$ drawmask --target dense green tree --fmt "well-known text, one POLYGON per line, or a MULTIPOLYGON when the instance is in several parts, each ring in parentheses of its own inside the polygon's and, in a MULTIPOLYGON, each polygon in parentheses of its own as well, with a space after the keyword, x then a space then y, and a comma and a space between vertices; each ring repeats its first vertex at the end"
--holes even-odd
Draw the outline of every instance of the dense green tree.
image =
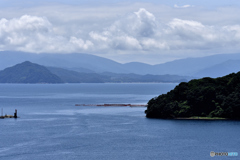
POLYGON ((223 77, 215 78, 216 79, 207 77, 205 78, 192 80, 187 83, 183 82, 176 86, 174 90, 172 90, 166 94, 164 94, 152 99, 148 103, 148 107, 145 112, 147 117, 162 118, 190 117, 193 116, 221 117, 233 119, 240 119, 240 72, 236 73, 233 73, 223 77))

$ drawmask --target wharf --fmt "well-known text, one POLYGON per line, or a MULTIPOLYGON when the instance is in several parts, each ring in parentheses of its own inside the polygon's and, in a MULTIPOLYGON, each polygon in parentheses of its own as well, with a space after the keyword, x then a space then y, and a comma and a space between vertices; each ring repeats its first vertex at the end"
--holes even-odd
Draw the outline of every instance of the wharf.
POLYGON ((12 115, 6 115, 4 116, 0 116, 0 119, 9 118, 19 118, 12 115))
POLYGON ((0 119, 11 118, 19 118, 17 115, 17 111, 16 109, 14 115, 7 115, 7 114, 3 116, 3 108, 2 110, 2 116, 0 116, 0 119))

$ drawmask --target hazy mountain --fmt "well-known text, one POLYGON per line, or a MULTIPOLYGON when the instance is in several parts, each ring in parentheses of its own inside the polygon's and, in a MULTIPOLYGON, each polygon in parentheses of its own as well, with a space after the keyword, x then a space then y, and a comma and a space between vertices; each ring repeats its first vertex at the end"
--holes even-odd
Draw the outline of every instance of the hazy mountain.
POLYGON ((51 72, 61 78, 61 80, 65 83, 103 83, 109 80, 111 78, 107 76, 94 73, 86 73, 73 71, 65 69, 53 67, 47 67, 51 72))
POLYGON ((154 82, 158 83, 161 82, 177 82, 175 83, 181 82, 185 82, 190 80, 194 78, 193 77, 187 76, 169 75, 153 75, 149 74, 145 75, 133 74, 134 73, 128 74, 120 74, 112 73, 106 72, 108 73, 103 73, 100 75, 105 75, 110 77, 111 78, 109 82, 147 82, 145 83, 154 82))
POLYGON ((237 64, 231 67, 226 64, 228 60, 240 60, 240 54, 223 54, 204 57, 196 58, 189 58, 177 60, 161 64, 153 65, 146 64, 144 63, 134 62, 123 64, 104 58, 93 55, 76 53, 68 54, 38 54, 19 52, 2 51, 0 54, 0 69, 5 69, 3 68, 9 67, 27 60, 41 65, 54 67, 77 71, 77 72, 90 73, 102 73, 106 72, 126 74, 132 73, 137 74, 144 75, 148 74, 155 75, 164 75, 168 74, 170 75, 193 76, 199 77, 208 76, 212 77, 219 76, 238 71, 236 67, 237 64), (224 65, 229 69, 224 69, 220 66, 224 65))
POLYGON ((79 70, 85 70, 84 72, 106 72, 125 73, 129 73, 128 69, 124 68, 123 65, 114 61, 104 58, 88 54, 77 53, 67 54, 37 54, 21 52, 11 51, 3 51, 1 52, 0 53, 0 69, 3 69, 24 61, 31 61, 31 62, 46 66, 57 67, 68 69, 79 70))
POLYGON ((0 70, 2 70, 8 67, 11 67, 19 63, 21 63, 25 61, 31 61, 35 59, 40 56, 42 55, 38 54, 40 55, 37 54, 21 52, 13 51, 0 51, 0 70))
POLYGON ((236 72, 235 73, 240 71, 240 60, 228 60, 222 63, 218 64, 212 66, 199 71, 200 72, 195 73, 194 76, 199 77, 213 77, 211 78, 221 77, 230 73, 236 72))
POLYGON ((159 71, 155 70, 154 69, 153 65, 145 64, 146 63, 135 62, 131 62, 129 63, 123 64, 124 67, 129 70, 130 73, 141 74, 141 75, 148 74, 156 73, 159 71))
MULTIPOLYGON (((240 61, 240 54, 220 54, 218 55, 214 55, 205 57, 193 58, 189 58, 177 60, 169 62, 163 64, 155 65, 154 67, 158 69, 162 74, 170 74, 185 75, 194 76, 198 75, 196 73, 202 70, 213 66, 224 62, 228 60, 234 60, 239 59, 240 61)), ((225 75, 225 72, 224 74, 221 75, 225 75)), ((230 73, 232 72, 231 70, 230 73)))
POLYGON ((96 72, 106 72, 104 71, 119 73, 124 73, 128 72, 121 64, 109 59, 104 58, 88 54, 72 53, 74 54, 44 54, 41 58, 34 60, 34 62, 45 66, 50 66, 54 67, 67 68, 69 69, 74 68, 74 70, 81 69, 85 68, 86 69, 96 72))
POLYGON ((215 55, 204 57, 194 58, 190 58, 182 59, 155 65, 148 65, 140 63, 131 63, 125 64, 128 68, 136 73, 141 74, 141 73, 146 74, 165 75, 163 74, 178 75, 184 75, 198 77, 210 76, 211 77, 222 76, 230 73, 239 71, 240 69, 240 68, 237 61, 235 60, 240 60, 240 54, 218 54, 220 55, 215 55), (235 62, 231 62, 231 60, 234 60, 235 62))
POLYGON ((47 68, 37 64, 32 63, 28 61, 27 61, 20 64, 15 65, 15 66, 7 68, 2 71, 0 71, 0 83, 62 83, 62 80, 57 76, 50 72, 47 68))
POLYGON ((122 74, 106 72, 104 73, 81 73, 64 69, 52 67, 48 67, 49 70, 56 75, 61 78, 64 83, 113 83, 120 83, 139 82, 145 82, 149 83, 154 82, 184 82, 188 81, 193 78, 191 77, 186 76, 168 75, 148 75, 128 74, 122 74))
POLYGON ((77 67, 79 68, 68 68, 68 70, 70 70, 82 73, 95 73, 95 71, 85 68, 77 67))
POLYGON ((147 74, 149 75, 127 74, 120 74, 107 72, 103 73, 82 73, 65 69, 53 67, 46 67, 27 61, 20 64, 18 64, 12 67, 7 68, 0 72, 0 83, 108 83, 106 82, 114 83, 118 83, 141 82, 180 82, 187 81, 191 79, 191 77, 184 76, 170 75, 153 75, 147 74))

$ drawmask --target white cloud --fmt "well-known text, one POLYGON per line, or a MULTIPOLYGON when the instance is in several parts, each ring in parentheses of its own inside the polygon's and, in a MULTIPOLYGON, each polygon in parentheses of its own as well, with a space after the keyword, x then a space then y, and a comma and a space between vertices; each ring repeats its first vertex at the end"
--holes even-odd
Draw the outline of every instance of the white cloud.
POLYGON ((14 18, 9 20, 5 19, 4 18, 0 20, 0 40, 4 45, 1 46, 1 50, 7 49, 11 49, 24 48, 24 46, 28 45, 29 47, 29 43, 32 43, 37 40, 42 41, 43 39, 42 40, 43 35, 48 35, 51 31, 51 25, 47 19, 45 18, 38 17, 34 16, 25 15, 19 18, 14 18))
POLYGON ((135 13, 137 16, 135 23, 134 25, 133 23, 133 25, 135 29, 138 33, 141 36, 145 37, 149 37, 153 35, 154 35, 157 24, 156 23, 156 19, 154 15, 146 10, 147 9, 141 8, 140 8, 138 12, 135 12, 135 13))
POLYGON ((194 21, 184 20, 178 19, 174 19, 168 24, 169 26, 167 34, 167 35, 171 37, 173 41, 174 42, 168 41, 169 44, 171 44, 170 48, 175 49, 193 49, 197 50, 206 49, 215 49, 220 48, 225 49, 234 47, 239 49, 238 45, 240 44, 239 29, 239 27, 234 25, 235 26, 215 26, 203 25, 202 23, 194 21))
POLYGON ((64 52, 68 53, 71 52, 89 50, 93 45, 89 40, 85 40, 70 35, 69 37, 67 36, 60 35, 54 32, 54 28, 52 24, 48 20, 47 18, 27 15, 24 15, 19 18, 14 18, 9 20, 5 19, 0 19, 0 40, 2 43, 0 50, 17 50, 24 51, 41 53, 42 52, 60 52, 60 53, 64 52))
POLYGON ((183 29, 185 28, 190 29, 194 29, 192 30, 198 29, 196 30, 204 28, 204 25, 199 22, 186 20, 183 20, 175 18, 175 19, 172 20, 169 24, 171 28, 178 29, 183 29))
POLYGON ((175 8, 186 8, 195 7, 192 5, 187 5, 179 6, 175 4, 174 7, 175 8))
MULTIPOLYGON (((107 41, 108 39, 105 35, 104 37, 104 32, 103 35, 101 35, 97 33, 96 33, 93 31, 89 33, 90 37, 97 41, 107 41)), ((107 34, 106 32, 105 34, 107 34)))
POLYGON ((149 43, 150 45, 158 48, 160 47, 156 45, 155 41, 153 46, 154 37, 155 37, 157 33, 157 29, 158 25, 155 16, 142 7, 138 12, 134 12, 133 14, 129 14, 126 18, 123 18, 114 22, 111 26, 107 27, 104 31, 98 33, 94 32, 90 32, 90 36, 92 39, 97 41, 98 45, 102 40, 102 45, 105 46, 100 48, 106 48, 106 43, 107 43, 109 49, 124 50, 134 50, 138 51, 143 50, 148 50, 150 49, 148 45, 149 43), (153 39, 153 41, 150 40, 153 39))
POLYGON ((193 50, 212 49, 216 48, 237 46, 240 42, 239 35, 239 26, 217 26, 205 25, 200 22, 195 21, 191 20, 184 20, 175 18, 168 23, 164 24, 156 20, 156 17, 145 9, 141 8, 139 11, 129 15, 125 18, 118 20, 101 32, 93 34, 91 31, 91 36, 93 39, 98 41, 98 45, 101 46, 101 42, 104 47, 101 48, 108 48, 112 50, 126 50, 145 51, 160 52, 168 50, 193 50))
POLYGON ((160 40, 150 39, 143 39, 141 43, 143 47, 146 51, 150 51, 155 49, 158 50, 168 50, 170 49, 168 44, 167 43, 163 41, 161 42, 160 40))
MULTIPOLYGON (((240 28, 239 21, 225 13, 224 22, 220 22, 220 18, 215 25, 213 22, 217 14, 216 12, 209 14, 204 20, 201 15, 196 16, 198 12, 192 12, 194 16, 190 15, 188 11, 192 9, 183 10, 174 8, 160 7, 160 9, 150 6, 151 13, 148 9, 142 8, 135 10, 128 8, 127 11, 123 11, 119 8, 114 15, 114 9, 110 9, 111 13, 105 13, 103 9, 94 10, 93 8, 89 10, 85 9, 81 13, 77 7, 70 11, 70 8, 66 9, 65 15, 58 17, 59 10, 52 14, 47 10, 44 16, 37 15, 34 11, 32 14, 25 15, 18 17, 0 19, 0 50, 18 50, 32 52, 67 53, 76 52, 113 54, 123 53, 127 54, 144 53, 150 54, 155 53, 163 54, 168 53, 185 53, 191 51, 193 52, 201 50, 212 52, 221 50, 223 52, 230 50, 233 51, 240 51, 240 28), (226 24, 226 17, 230 17, 232 23, 226 24), (214 15, 211 22, 209 15, 214 15), (94 11, 100 14, 93 13, 94 11)), ((174 7, 193 7, 188 5, 184 6, 176 6, 174 7)), ((191 56, 190 54, 185 56, 191 56)))
POLYGON ((73 44, 72 45, 77 47, 77 49, 80 48, 85 49, 83 50, 87 50, 90 49, 93 45, 94 44, 90 41, 88 40, 85 41, 80 38, 72 37, 71 37, 69 42, 71 43, 69 44, 73 44))
POLYGON ((229 38, 232 38, 238 40, 240 39, 240 25, 234 25, 230 26, 224 26, 223 29, 224 30, 229 33, 229 38))
POLYGON ((110 43, 110 47, 114 48, 112 49, 123 50, 140 50, 142 49, 140 43, 139 45, 139 41, 136 39, 132 37, 128 36, 119 36, 117 37, 112 39, 110 43))

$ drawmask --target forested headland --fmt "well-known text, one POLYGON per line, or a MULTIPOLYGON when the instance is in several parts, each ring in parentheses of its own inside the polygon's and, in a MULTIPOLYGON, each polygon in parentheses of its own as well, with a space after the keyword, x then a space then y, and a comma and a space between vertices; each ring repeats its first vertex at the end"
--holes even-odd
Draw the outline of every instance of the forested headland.
POLYGON ((157 97, 153 98, 148 102, 148 106, 146 112, 146 117, 153 118, 161 118, 165 119, 170 118, 170 119, 182 117, 191 117, 195 116, 206 117, 219 117, 231 119, 240 119, 240 72, 236 73, 233 73, 223 77, 215 78, 210 78, 208 77, 200 79, 195 79, 188 82, 183 82, 178 85, 172 90, 166 94, 163 94, 157 97))

